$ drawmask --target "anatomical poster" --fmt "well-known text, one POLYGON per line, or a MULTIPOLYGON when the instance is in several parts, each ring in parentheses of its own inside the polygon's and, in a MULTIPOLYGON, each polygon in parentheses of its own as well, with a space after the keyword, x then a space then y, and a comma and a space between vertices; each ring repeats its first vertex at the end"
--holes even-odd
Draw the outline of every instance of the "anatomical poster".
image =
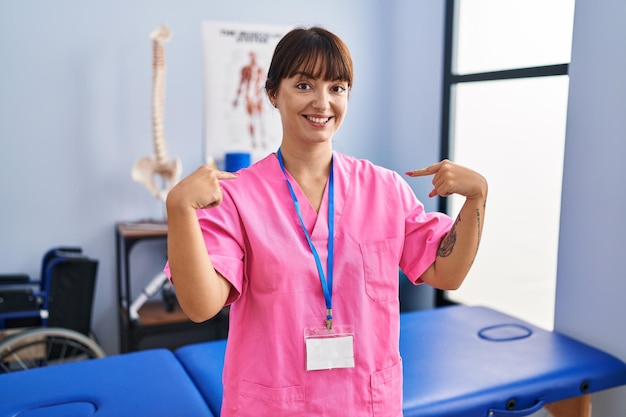
POLYGON ((281 126, 278 111, 272 107, 265 93, 264 86, 268 69, 276 44, 291 27, 272 25, 202 21, 202 30, 204 57, 205 109, 204 143, 205 163, 215 162, 219 168, 223 168, 224 155, 228 152, 249 152, 253 162, 276 150, 280 144, 281 136, 281 126))

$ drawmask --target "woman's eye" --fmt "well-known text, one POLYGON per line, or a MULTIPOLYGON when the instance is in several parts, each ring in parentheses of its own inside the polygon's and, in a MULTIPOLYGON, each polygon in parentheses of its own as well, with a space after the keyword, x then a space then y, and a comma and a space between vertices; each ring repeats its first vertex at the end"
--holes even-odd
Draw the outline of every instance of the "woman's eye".
POLYGON ((340 85, 338 86, 333 87, 333 91, 337 93, 341 93, 346 91, 348 89, 345 87, 340 85))
POLYGON ((296 86, 297 89, 304 90, 310 89, 310 86, 306 83, 298 83, 296 86))

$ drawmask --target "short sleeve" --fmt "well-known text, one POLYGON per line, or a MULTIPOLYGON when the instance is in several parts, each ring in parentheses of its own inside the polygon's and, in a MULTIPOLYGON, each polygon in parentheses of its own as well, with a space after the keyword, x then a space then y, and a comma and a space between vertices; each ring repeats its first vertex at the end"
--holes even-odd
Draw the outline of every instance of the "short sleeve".
MULTIPOLYGON (((207 252, 216 271, 229 281, 232 287, 231 293, 228 298, 226 304, 231 304, 242 294, 244 275, 244 242, 243 231, 237 210, 229 193, 224 190, 222 204, 214 208, 197 210, 197 216, 204 240, 207 252)), ((168 263, 165 266, 164 271, 174 285, 168 263)))
POLYGON ((423 205, 417 198, 406 181, 400 178, 400 197, 405 211, 405 241, 400 262, 400 267, 410 280, 416 284, 423 283, 419 278, 435 260, 441 240, 450 230, 454 222, 448 215, 438 212, 426 212, 423 205))
POLYGON ((226 187, 223 187, 223 202, 216 208, 198 210, 198 219, 202 232, 207 250, 215 269, 231 283, 233 289, 227 301, 227 305, 233 302, 242 294, 244 277, 244 233, 238 211, 231 196, 226 187))

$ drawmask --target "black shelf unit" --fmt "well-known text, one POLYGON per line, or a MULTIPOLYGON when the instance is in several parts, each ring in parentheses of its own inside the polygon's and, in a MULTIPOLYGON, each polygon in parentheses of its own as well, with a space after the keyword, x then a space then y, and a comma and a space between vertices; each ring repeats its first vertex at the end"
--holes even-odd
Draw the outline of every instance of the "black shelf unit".
POLYGON ((116 252, 117 274, 117 288, 120 341, 120 352, 123 353, 154 348, 166 348, 172 350, 184 345, 199 342, 226 338, 228 331, 228 308, 224 308, 217 316, 203 323, 195 323, 188 319, 176 302, 171 311, 166 311, 164 304, 161 300, 148 300, 138 311, 138 319, 131 320, 130 308, 132 301, 132 278, 130 274, 131 253, 134 246, 141 242, 153 240, 167 240, 167 223, 147 221, 138 222, 116 222, 116 252))

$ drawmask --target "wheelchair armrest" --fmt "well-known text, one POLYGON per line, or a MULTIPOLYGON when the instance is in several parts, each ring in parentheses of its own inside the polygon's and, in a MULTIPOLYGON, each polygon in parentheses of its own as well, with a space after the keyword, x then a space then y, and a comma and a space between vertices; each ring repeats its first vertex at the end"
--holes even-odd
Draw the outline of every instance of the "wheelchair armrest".
POLYGON ((0 285, 5 285, 26 284, 31 284, 30 277, 26 274, 0 274, 0 285))

